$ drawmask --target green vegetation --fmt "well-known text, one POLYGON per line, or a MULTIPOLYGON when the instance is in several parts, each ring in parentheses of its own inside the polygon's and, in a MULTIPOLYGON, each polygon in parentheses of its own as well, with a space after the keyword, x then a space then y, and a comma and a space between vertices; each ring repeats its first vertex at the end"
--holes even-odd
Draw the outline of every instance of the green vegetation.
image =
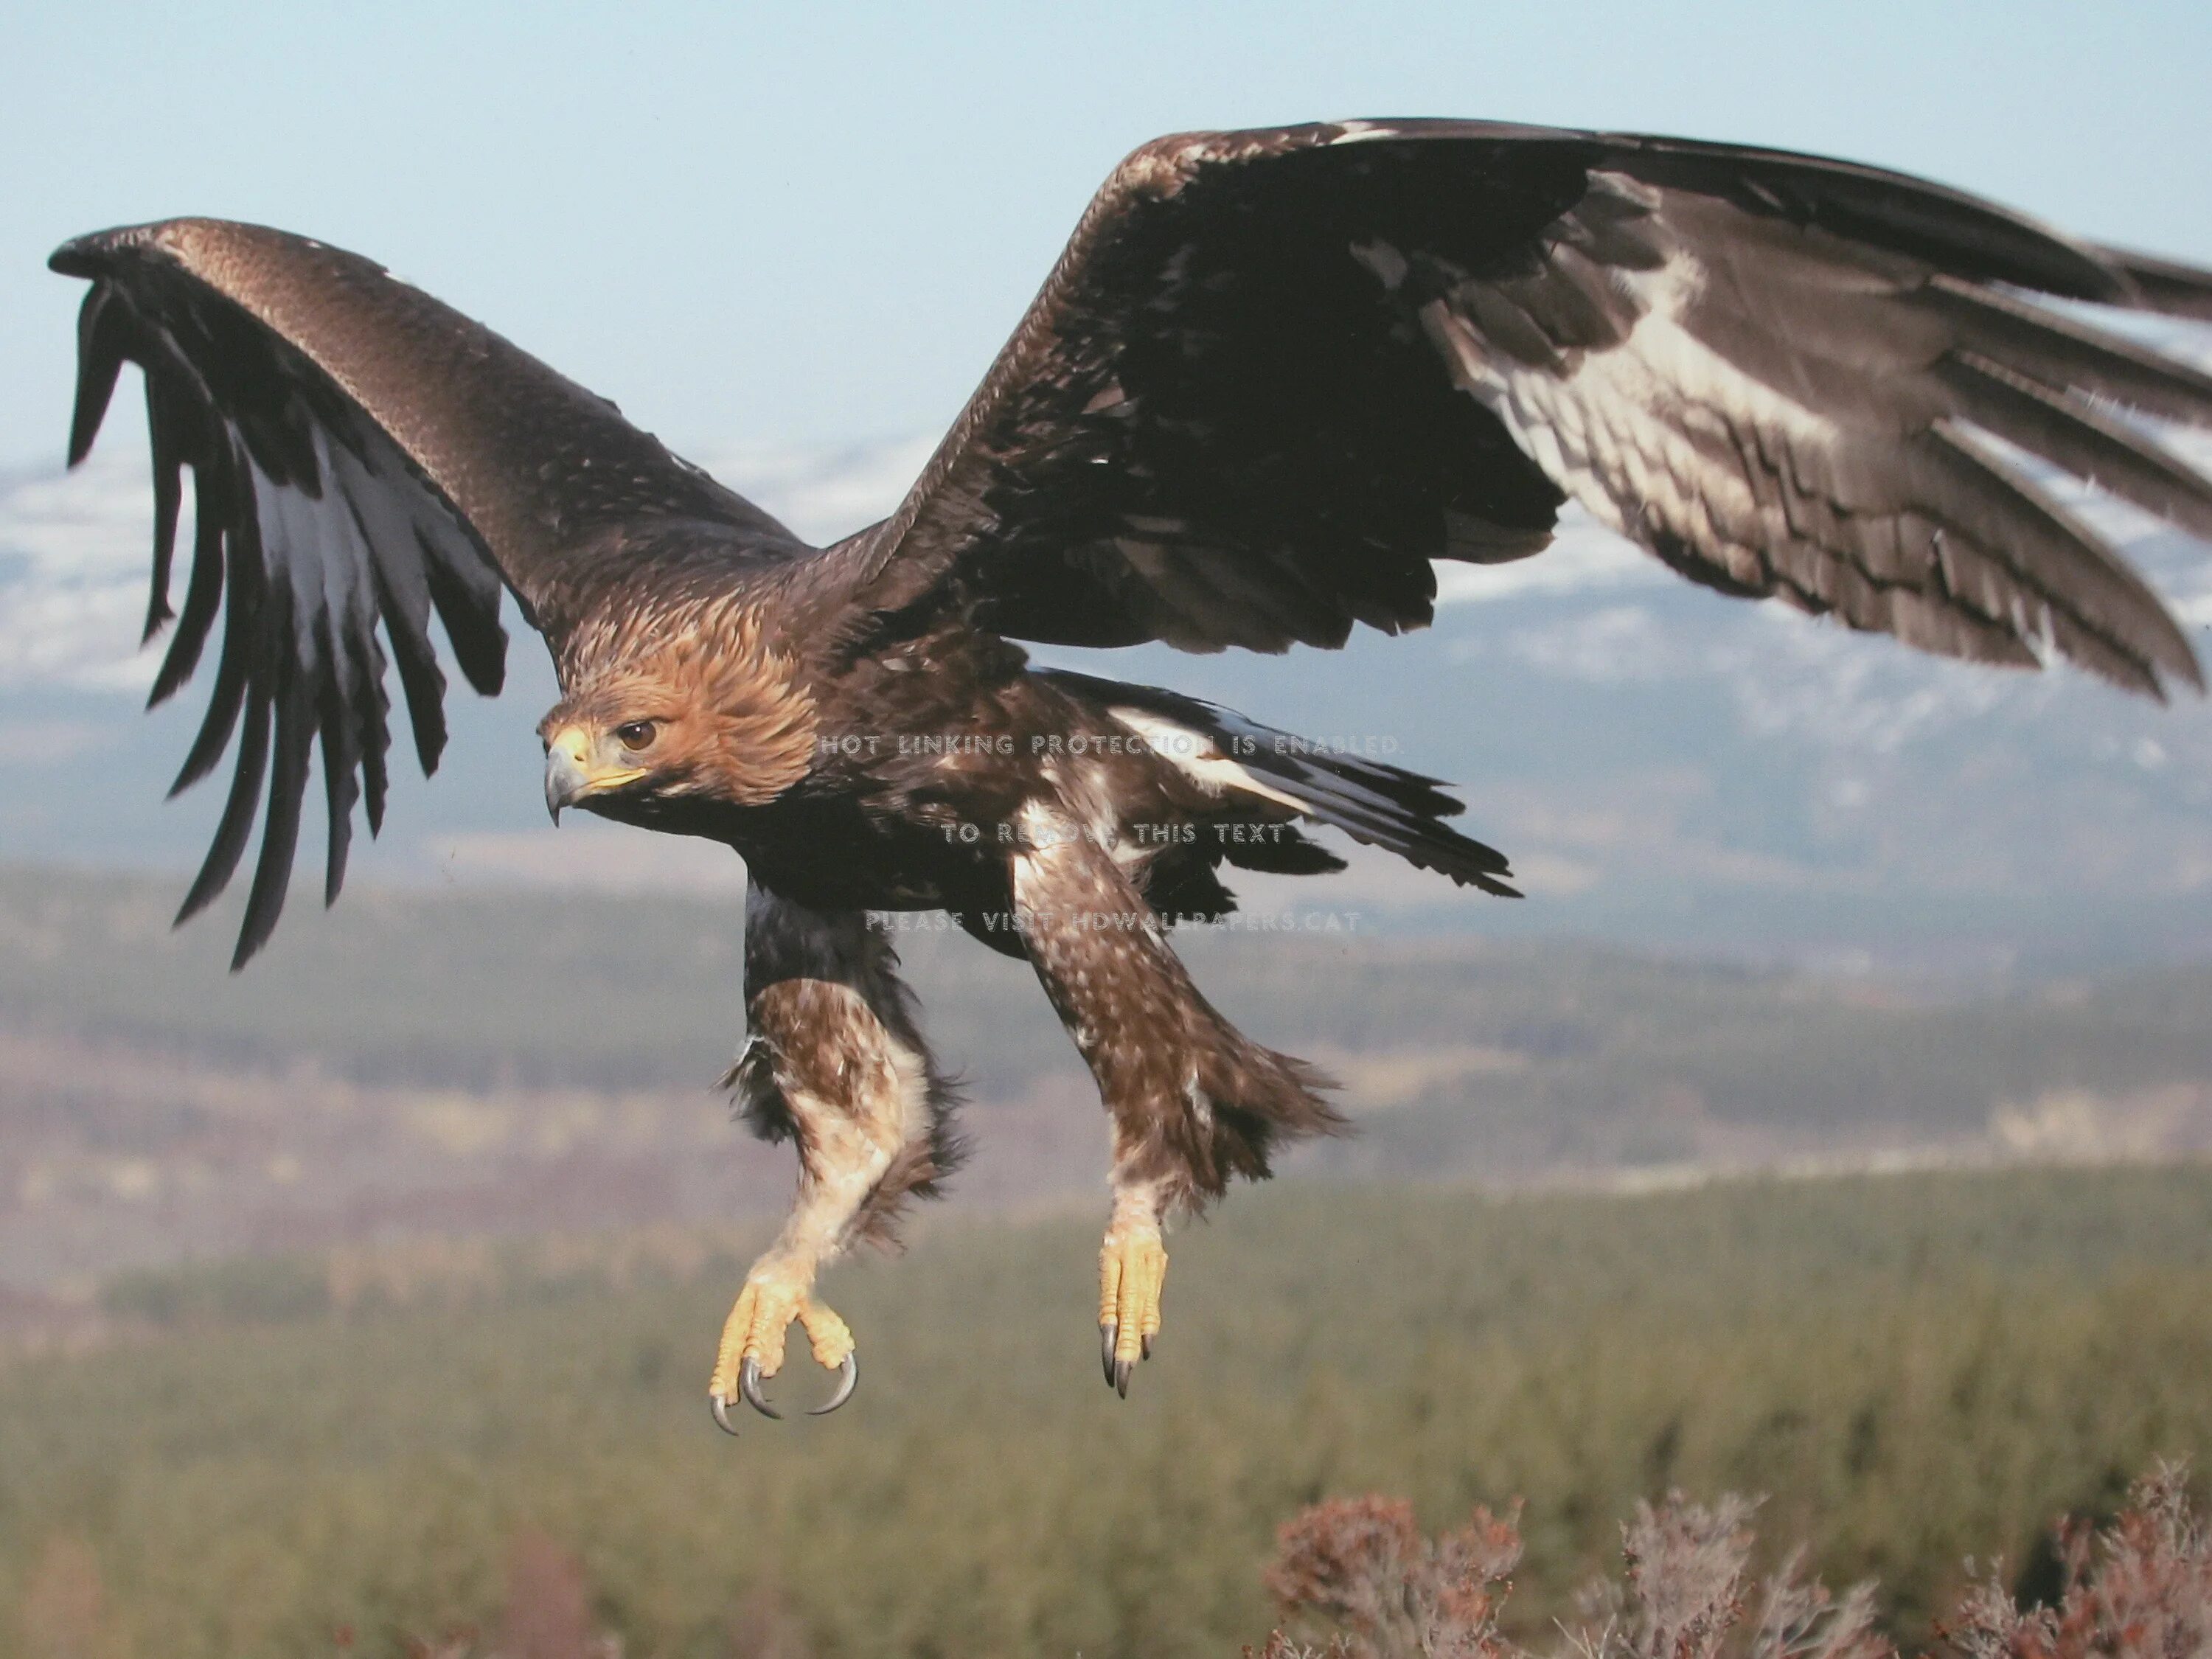
MULTIPOLYGON (((1277 1523, 1317 1498, 1370 1491, 1404 1493, 1431 1530, 1522 1497, 1527 1555, 1510 1616, 1540 1638, 1573 1584, 1617 1561, 1620 1522, 1640 1494, 1766 1492, 1762 1536, 1812 1540, 1811 1566, 1833 1585, 1878 1574, 1889 1617, 1910 1644, 1960 1584, 1966 1555, 2034 1565, 2041 1528, 2061 1510, 2107 1513, 2156 1455, 2212 1455, 2212 1170, 2178 1169, 1729 1185, 1662 1196, 1493 1199, 1352 1185, 1249 1192, 1177 1243, 1162 1346, 1124 1405, 1099 1386, 1090 1317, 1097 1218, 926 1226, 903 1261, 841 1268, 826 1290, 861 1338, 862 1390, 842 1416, 716 1434, 703 1409, 704 1367, 744 1251, 724 1243, 421 1248, 380 1275, 306 1259, 134 1278, 108 1304, 137 1332, 78 1357, 19 1358, 0 1371, 0 1644, 9 1640, 33 1561, 88 1545, 112 1619, 137 1659, 249 1659, 328 1652, 342 1627, 370 1655, 497 1616, 514 1540, 544 1537, 575 1553, 602 1621, 635 1658, 750 1659, 732 1630, 767 1597, 791 1613, 822 1655, 1218 1656, 1270 1627, 1261 1577, 1277 1523)), ((796 1400, 826 1381, 802 1364, 773 1389, 796 1400)))

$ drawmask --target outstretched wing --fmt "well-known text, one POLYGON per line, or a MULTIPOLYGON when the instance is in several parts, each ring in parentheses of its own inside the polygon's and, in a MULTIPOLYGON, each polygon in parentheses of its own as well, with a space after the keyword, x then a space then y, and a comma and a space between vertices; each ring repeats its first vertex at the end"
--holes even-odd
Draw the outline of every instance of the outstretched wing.
POLYGON ((872 601, 896 605, 949 586, 985 624, 1020 638, 1097 646, 1157 639, 1192 650, 1342 644, 1355 621, 1392 631, 1430 620, 1435 557, 1492 562, 1539 550, 1568 495, 1686 575, 1735 594, 1778 597, 1939 653, 2023 665, 2056 651, 2136 691, 2202 682, 2191 648, 2158 599, 2105 542, 2038 484, 2051 467, 2085 478, 2200 536, 2212 536, 2212 489, 2113 409, 2212 426, 2212 377, 2033 301, 2031 293, 2192 315, 2212 308, 2212 276, 2155 260, 2090 249, 1954 191, 1845 163, 1711 144, 1468 123, 1378 122, 1163 138, 1117 168, 975 398, 894 517, 839 550, 872 601))
POLYGON ((223 889, 238 865, 267 784, 265 826, 234 968, 266 941, 288 886, 312 750, 319 739, 329 811, 326 902, 343 881, 354 804, 363 798, 372 834, 382 823, 389 742, 385 644, 395 661, 422 768, 434 769, 445 739, 443 681, 428 629, 434 611, 466 678, 486 695, 501 684, 506 637, 498 620, 501 581, 553 642, 624 577, 621 526, 656 518, 711 520, 787 541, 780 526, 623 421, 616 409, 488 331, 359 257, 274 229, 188 218, 86 236, 52 255, 53 270, 93 282, 82 307, 71 465, 89 451, 125 361, 143 369, 155 484, 155 546, 146 637, 177 623, 151 695, 158 704, 192 675, 220 611, 224 623, 210 704, 173 789, 204 777, 237 736, 237 763, 213 843, 178 920, 192 915, 223 889), (194 544, 179 615, 169 593, 186 467, 192 471, 194 544))

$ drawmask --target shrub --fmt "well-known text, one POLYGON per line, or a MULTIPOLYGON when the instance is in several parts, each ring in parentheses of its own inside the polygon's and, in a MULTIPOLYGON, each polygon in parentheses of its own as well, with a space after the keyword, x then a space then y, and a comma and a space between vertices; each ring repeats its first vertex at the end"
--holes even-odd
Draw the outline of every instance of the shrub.
MULTIPOLYGON (((1621 1534, 1625 1573, 1583 1592, 1577 1620, 1563 1627, 1554 1659, 1891 1659, 1897 1649, 1877 1627, 1875 1586, 1861 1583, 1839 1597, 1803 1574, 1802 1549, 1755 1587, 1752 1577, 1753 1503, 1729 1494, 1706 1508, 1673 1492, 1660 1504, 1641 1503, 1621 1534)), ((1324 1627, 1317 1647, 1279 1629, 1247 1659, 1530 1659, 1530 1653, 1502 1634, 1498 1620, 1522 1548, 1516 1522, 1478 1508, 1467 1527, 1430 1539, 1422 1535, 1406 1502, 1371 1496, 1311 1505, 1282 1527, 1267 1583, 1289 1615, 1324 1627)), ((2190 1502, 2184 1466, 2165 1462, 2130 1489, 2126 1509, 2100 1534, 2075 1520, 2060 1523, 2063 1583, 2055 1605, 2021 1607, 1995 1568, 1974 1584, 1938 1632, 1960 1659, 2178 1659, 2212 1653, 2212 1536, 2190 1502)))

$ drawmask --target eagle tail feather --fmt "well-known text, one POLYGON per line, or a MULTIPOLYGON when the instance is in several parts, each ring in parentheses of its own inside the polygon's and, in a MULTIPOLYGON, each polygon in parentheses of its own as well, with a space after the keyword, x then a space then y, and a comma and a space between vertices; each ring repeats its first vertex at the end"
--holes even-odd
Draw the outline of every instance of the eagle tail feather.
POLYGON ((1518 897, 1509 860, 1500 851, 1461 833, 1443 821, 1465 809, 1439 781, 1362 753, 1364 744, 1304 738, 1259 723, 1233 710, 1180 694, 1056 670, 1038 672, 1065 692, 1098 708, 1151 744, 1160 757, 1207 788, 1256 796, 1342 830, 1356 840, 1497 896, 1518 897))

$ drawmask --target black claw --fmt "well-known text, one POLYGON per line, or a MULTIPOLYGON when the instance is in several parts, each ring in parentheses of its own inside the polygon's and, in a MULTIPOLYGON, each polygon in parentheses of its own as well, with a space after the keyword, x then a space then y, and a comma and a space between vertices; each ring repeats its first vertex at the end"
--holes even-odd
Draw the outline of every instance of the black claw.
POLYGON ((741 1364, 739 1384, 741 1395, 746 1402, 763 1416, 780 1420, 783 1415, 768 1402, 760 1391, 761 1375, 757 1360, 748 1357, 741 1364))
POLYGON ((823 1405, 810 1409, 809 1414, 819 1416, 828 1414, 837 1410, 849 1400, 857 1384, 857 1359, 855 1354, 848 1353, 840 1365, 838 1387, 832 1397, 823 1405))
POLYGON ((1147 1334, 1140 1338, 1140 1358, 1147 1362, 1152 1355, 1154 1335, 1147 1334))
POLYGON ((1114 1354, 1118 1332, 1116 1322, 1106 1321, 1100 1323, 1102 1368, 1105 1381, 1109 1387, 1115 1382, 1115 1365, 1114 1354))
POLYGON ((1117 1395, 1123 1399, 1127 1398, 1129 1382, 1133 1368, 1132 1362, 1119 1359, 1113 1366, 1113 1382, 1117 1395))
POLYGON ((739 1431, 732 1423, 727 1415, 727 1406, 729 1402, 719 1395, 710 1396, 712 1413, 716 1423, 723 1431, 733 1437, 737 1436, 739 1431))

